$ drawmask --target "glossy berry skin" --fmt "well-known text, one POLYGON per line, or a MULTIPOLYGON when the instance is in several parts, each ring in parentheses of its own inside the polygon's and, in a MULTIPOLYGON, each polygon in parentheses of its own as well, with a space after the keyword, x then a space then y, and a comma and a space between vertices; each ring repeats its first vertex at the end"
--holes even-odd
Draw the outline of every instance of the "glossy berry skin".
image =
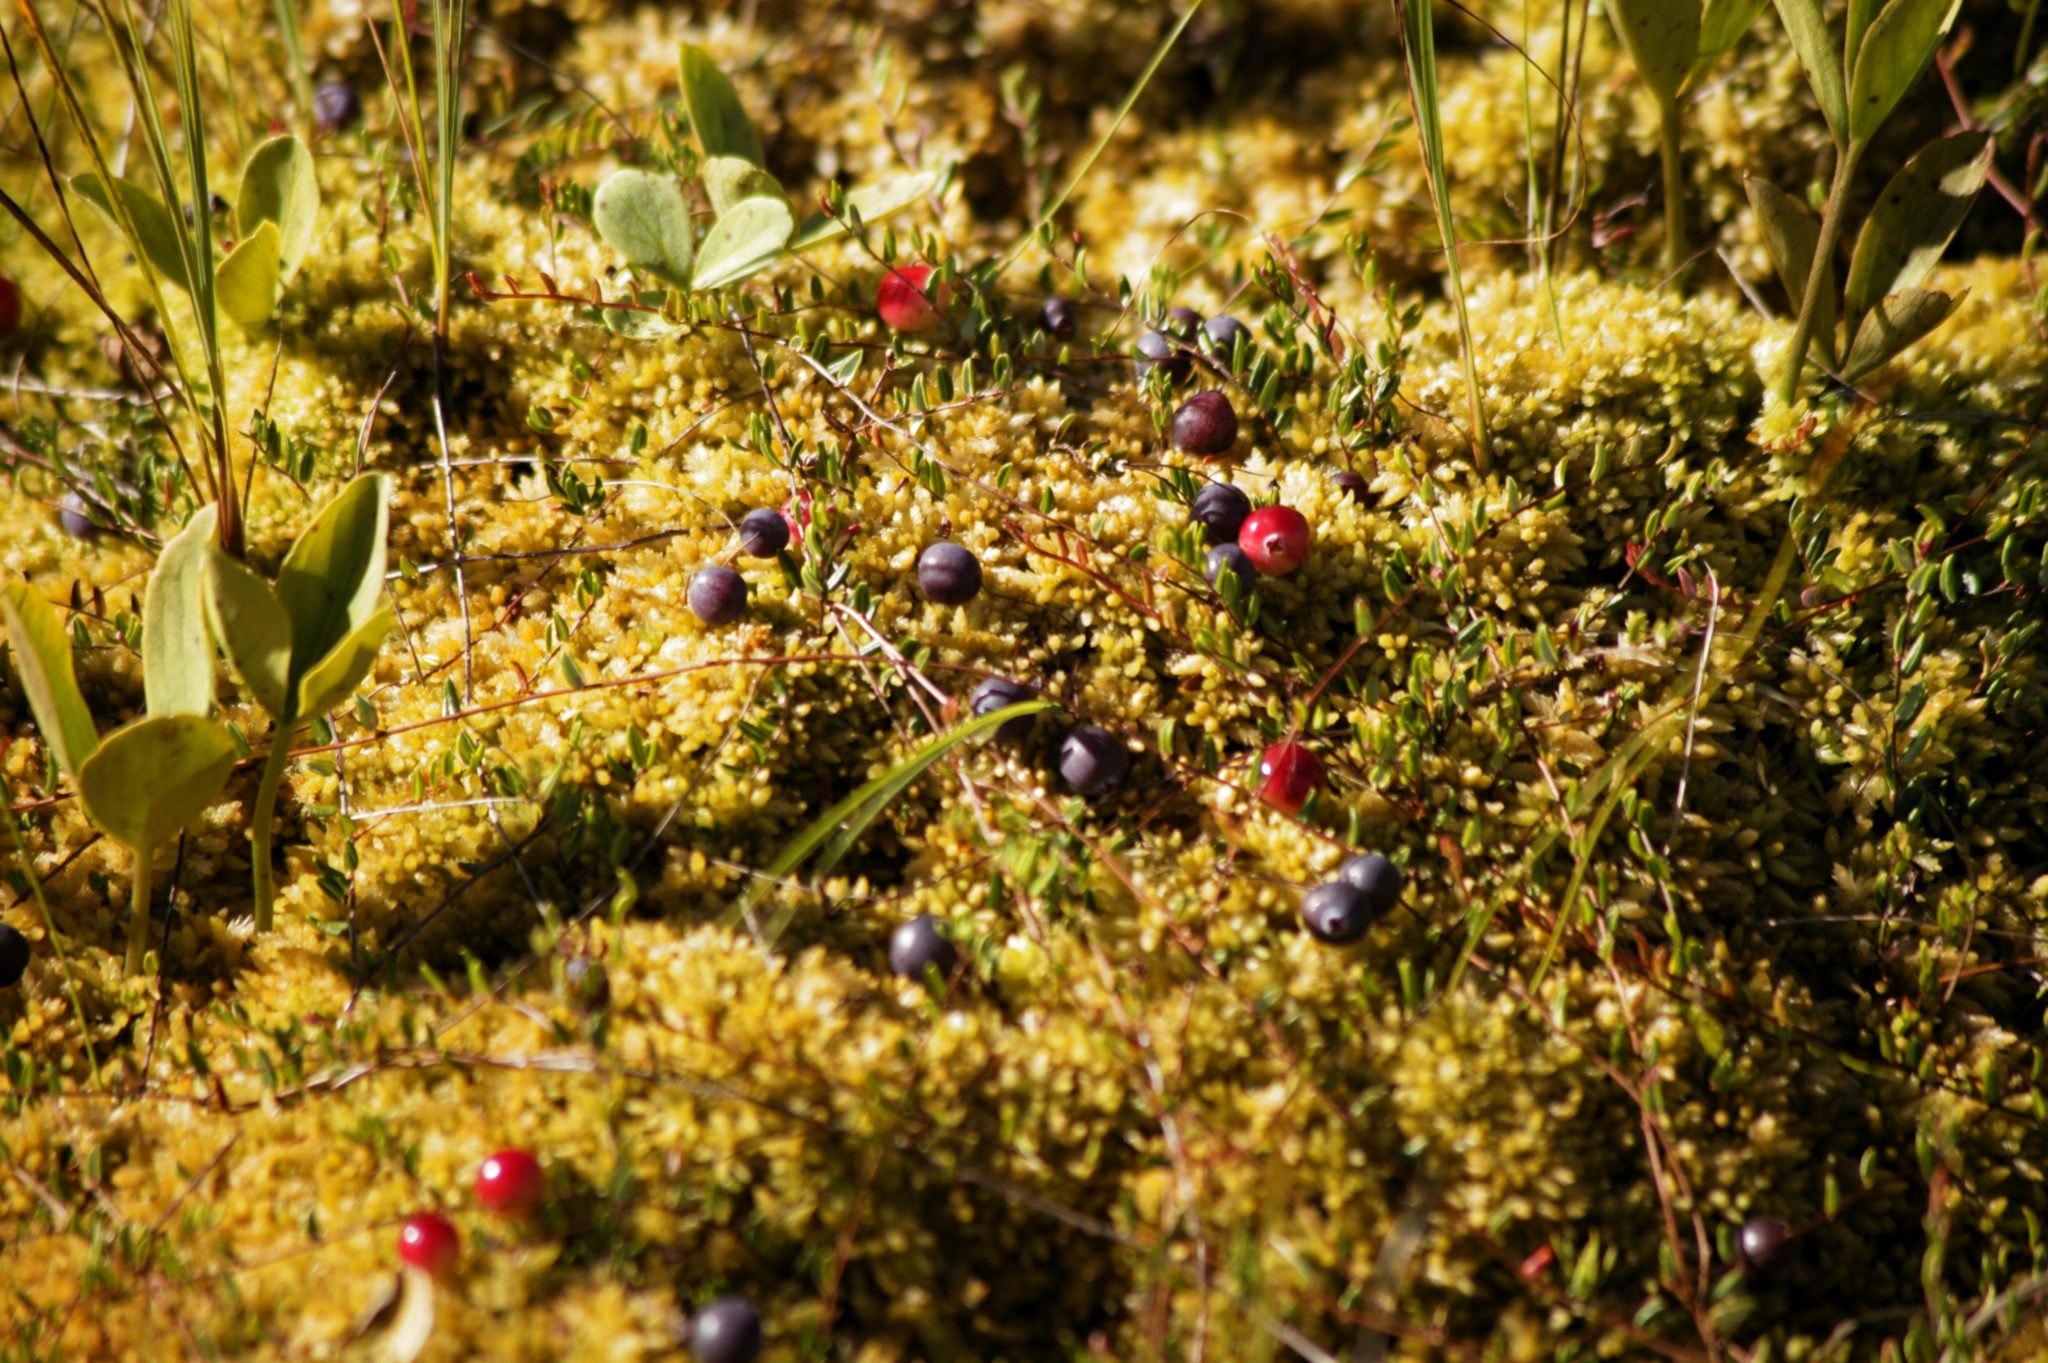
POLYGON ((716 1300, 695 1315, 690 1327, 690 1349, 696 1363, 752 1363, 759 1356, 762 1346, 762 1327, 757 1309, 745 1298, 734 1296, 716 1300))
POLYGON ((1163 368, 1170 381, 1177 382, 1185 379, 1191 371, 1191 359, 1170 337, 1155 331, 1145 333, 1138 338, 1134 348, 1134 365, 1137 376, 1141 379, 1153 368, 1163 368))
POLYGON ((360 100, 351 86, 341 82, 326 82, 316 88, 313 99, 315 124, 319 131, 325 134, 332 134, 357 122, 361 115, 360 100))
POLYGON ((1058 339, 1069 339, 1078 332, 1078 310, 1071 300, 1061 297, 1054 297, 1046 300, 1041 309, 1040 325, 1049 334, 1058 339))
POLYGON ((1211 547, 1207 553, 1205 565, 1205 576, 1212 585, 1216 585, 1223 569, 1227 567, 1236 578, 1241 587, 1249 588, 1256 579, 1257 573, 1248 555, 1235 543, 1223 543, 1211 547))
POLYGON ((1209 541, 1213 544, 1235 541, 1252 508, 1250 500, 1243 491, 1228 483, 1210 483, 1198 492, 1191 503, 1191 517, 1204 526, 1209 541))
POLYGON ((699 570, 691 579, 687 595, 691 610, 706 624, 722 625, 737 619, 745 612, 748 596, 747 585, 739 573, 729 567, 714 565, 699 570))
POLYGON ((1199 335, 1204 323, 1203 316, 1193 309, 1181 305, 1167 309, 1159 329, 1174 338, 1183 341, 1193 341, 1199 335))
MULTIPOLYGON (((1036 699, 1036 693, 1029 687, 1008 678, 990 677, 979 683, 971 694, 970 709, 976 717, 984 716, 1008 707, 1036 699)), ((997 742, 1014 745, 1029 738, 1035 716, 1024 716, 1006 721, 995 728, 993 736, 997 742)))
POLYGON ((1367 480, 1357 472, 1349 470, 1341 470, 1334 475, 1332 480, 1338 491, 1351 500, 1362 503, 1367 501, 1369 494, 1369 486, 1367 480))
POLYGON ((926 979, 928 970, 936 970, 942 980, 951 976, 958 963, 958 952, 941 930, 937 919, 927 914, 921 914, 901 924, 892 934, 889 951, 890 968, 894 974, 918 980, 926 979))
POLYGON ((1082 726, 1069 733, 1061 745, 1057 765, 1062 779, 1079 794, 1090 797, 1103 793, 1119 785, 1129 772, 1129 753, 1120 740, 1106 730, 1096 726, 1082 726))
POLYGON ((0 274, 0 340, 5 340, 19 328, 22 314, 22 306, 19 286, 9 277, 0 274))
POLYGON ((60 529, 67 535, 75 539, 88 540, 97 538, 101 528, 90 512, 88 503, 76 492, 66 495, 60 504, 58 517, 60 529))
POLYGON ((1273 744, 1265 749, 1260 761, 1261 797, 1266 803, 1289 814, 1298 813, 1310 795, 1322 785, 1325 772, 1324 764, 1314 752, 1303 744, 1289 740, 1273 744))
POLYGON ((1349 858, 1338 871, 1338 878, 1366 895, 1375 915, 1386 913, 1398 903, 1406 879, 1401 869, 1380 853, 1364 853, 1349 858))
POLYGON ((941 310, 950 299, 950 289, 944 284, 930 285, 933 268, 928 265, 906 265, 890 271, 879 283, 877 291, 877 312, 884 324, 897 332, 914 333, 929 329, 941 321, 941 310))
POLYGON ((0 988, 10 988, 16 985, 26 972, 31 956, 30 946, 24 935, 10 925, 0 924, 0 988))
POLYGON ((479 1168, 476 1180, 476 1195, 480 1204, 490 1211, 518 1214, 530 1211, 540 1203, 545 1191, 545 1173, 539 1160, 529 1151, 515 1149, 498 1152, 487 1158, 479 1168))
POLYGON ((1204 324, 1203 333, 1205 342, 1214 353, 1226 359, 1231 356, 1240 337, 1250 342, 1251 336, 1250 329, 1233 317, 1219 315, 1210 319, 1204 324))
POLYGON ((1238 543, 1262 574, 1285 575, 1300 567, 1307 558, 1313 538, 1308 522, 1298 511, 1286 506, 1267 506, 1253 511, 1240 529, 1238 543))
POLYGON ((1784 1268, 1792 1259, 1796 1251, 1795 1237, 1789 1226, 1781 1220, 1768 1216, 1755 1216, 1745 1222, 1738 1235, 1738 1258, 1743 1271, 1750 1277, 1767 1277, 1784 1268))
POLYGON ((434 1213, 419 1213, 407 1219, 401 1228, 399 1238, 399 1255, 404 1262, 435 1277, 445 1276, 454 1266, 460 1251, 459 1236, 453 1225, 444 1218, 434 1213))
POLYGON ((788 546, 792 537, 789 524, 780 511, 769 508, 757 508, 748 512, 740 523, 739 536, 742 548, 749 556, 769 559, 788 546))
POLYGON ((962 605, 974 599, 982 588, 983 575, 979 560, 972 552, 952 541, 938 541, 928 546, 920 555, 917 566, 917 577, 920 590, 927 599, 942 605, 962 605))
POLYGON ((1328 945, 1349 945, 1361 939, 1370 927, 1374 917, 1361 891, 1340 880, 1320 886, 1305 895, 1301 905, 1301 914, 1305 928, 1314 939, 1328 945))
POLYGON ((1171 430, 1175 445, 1185 452, 1205 456, 1226 454, 1237 441, 1238 422, 1234 409, 1227 396, 1219 392, 1210 391, 1194 395, 1182 403, 1173 416, 1171 430))

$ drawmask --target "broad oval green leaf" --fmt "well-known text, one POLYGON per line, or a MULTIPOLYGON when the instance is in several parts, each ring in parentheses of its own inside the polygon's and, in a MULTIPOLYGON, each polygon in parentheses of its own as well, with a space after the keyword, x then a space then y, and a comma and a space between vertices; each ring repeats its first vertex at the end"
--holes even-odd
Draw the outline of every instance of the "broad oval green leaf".
POLYGON ((162 715, 143 718, 110 733, 78 772, 78 789, 88 815, 105 834, 140 854, 147 854, 200 816, 218 797, 237 759, 233 738, 219 722, 195 715, 162 715))
POLYGON ((1940 138, 1918 152, 1895 174, 1873 206, 1858 237, 1845 291, 1847 314, 1853 323, 1885 296, 1920 286, 1940 259, 1988 177, 1994 150, 1991 134, 1977 129, 1940 138))
POLYGON ((275 311, 283 279, 280 263, 280 232, 275 222, 264 221, 219 263, 216 272, 216 295, 221 310, 245 329, 255 330, 267 324, 275 311))
MULTIPOLYGON (((130 180, 116 176, 114 183, 135 230, 129 244, 164 280, 189 294, 193 292, 180 244, 181 235, 171 215, 160 200, 130 180)), ((104 213, 125 238, 130 236, 98 173, 89 172, 72 177, 71 187, 104 213)))
POLYGON ((1960 300, 1940 291, 1911 288, 1884 297, 1864 317, 1851 344, 1842 376, 1851 382, 1876 369, 1934 330, 1949 317, 1960 300))
POLYGON ((32 712, 61 772, 74 779, 99 742, 98 734, 75 678, 70 638, 52 606, 27 582, 14 582, 0 589, 0 615, 4 618, 15 664, 32 712))
POLYGON ((787 194, 779 182, 768 171, 742 158, 722 155, 707 158, 699 173, 715 214, 721 217, 734 205, 748 198, 758 197, 787 199, 787 194))
POLYGON ((634 268, 687 287, 692 253, 690 214, 682 192, 670 178, 634 169, 622 169, 610 175, 598 190, 593 202, 593 221, 601 238, 634 268))
POLYGON ((1773 0, 1821 110, 1838 145, 1844 145, 1848 136, 1847 98, 1840 49, 1830 35, 1820 0, 1773 0))
POLYGON ((274 589, 258 573, 213 547, 205 558, 205 608, 209 627, 241 683, 281 726, 297 717, 291 711, 292 623, 274 589))
POLYGON ((734 156, 758 166, 764 163, 761 143, 731 81, 700 46, 685 43, 680 54, 681 91, 684 107, 704 158, 734 156))
POLYGON ((387 605, 358 625, 310 668, 299 682, 297 718, 308 720, 327 713, 344 703, 367 675, 384 640, 393 625, 392 611, 387 605))
POLYGON ((153 715, 208 714, 214 697, 214 655, 205 612, 206 562, 216 530, 218 507, 212 503, 195 512, 181 532, 164 547, 144 591, 142 648, 147 713, 153 715))
POLYGON ((382 596, 391 486, 388 475, 368 472, 352 480, 322 508, 291 548, 277 576, 277 596, 290 620, 292 675, 295 682, 376 611, 382 596))
MULTIPOLYGON (((847 208, 858 211, 862 223, 876 222, 912 206, 929 192, 936 178, 929 171, 897 177, 849 192, 845 201, 847 208)), ((843 235, 848 230, 841 221, 823 213, 818 213, 807 219, 788 245, 791 250, 801 250, 843 235)))
POLYGON ((787 203, 779 198, 758 197, 742 200, 716 223, 703 242, 692 284, 697 289, 713 288, 745 278, 767 265, 783 250, 794 230, 793 216, 787 203))
POLYGON ((294 275, 311 248, 317 229, 320 198, 313 156, 299 137, 286 135, 266 141, 248 158, 238 196, 237 221, 240 234, 251 237, 263 221, 277 224, 281 277, 287 280, 294 275))
POLYGON ((1607 0, 1608 13, 1639 74, 1662 103, 1672 100, 1691 71, 1699 49, 1702 20, 1702 0, 1607 0))
POLYGON ((1768 4, 1770 0, 1707 0, 1701 22, 1698 50, 1693 69, 1695 76, 1703 71, 1734 46, 1768 4))
POLYGON ((1870 24, 1856 53, 1849 91, 1849 126, 1851 141, 1866 141, 1873 136, 1917 79, 1955 19, 1962 0, 1891 0, 1870 24))
MULTIPOLYGON (((1801 308, 1819 235, 1819 225, 1804 207, 1769 182, 1747 176, 1744 186, 1762 229, 1768 253, 1787 292, 1792 310, 1797 313, 1801 308)), ((1824 274, 1814 329, 1814 340, 1821 348, 1824 359, 1833 362, 1835 322, 1835 276, 1831 261, 1824 274)))

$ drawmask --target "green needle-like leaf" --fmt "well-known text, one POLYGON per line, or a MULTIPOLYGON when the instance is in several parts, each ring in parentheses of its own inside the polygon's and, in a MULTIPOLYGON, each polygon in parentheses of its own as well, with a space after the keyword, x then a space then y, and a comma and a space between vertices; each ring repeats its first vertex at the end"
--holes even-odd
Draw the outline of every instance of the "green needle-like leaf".
POLYGON ((224 725, 194 714, 145 717, 109 734, 78 772, 78 788, 89 818, 108 836, 140 854, 147 854, 200 816, 217 799, 236 760, 236 746, 224 725))
POLYGON ((668 177, 625 168, 607 178, 594 197, 593 220, 601 239, 638 271, 651 274, 686 288, 692 256, 692 236, 689 210, 680 188, 668 177))
POLYGON ((320 198, 313 156, 297 136, 281 136, 265 142, 248 159, 238 197, 237 224, 244 238, 254 234, 263 221, 277 224, 281 277, 287 280, 295 274, 311 247, 317 230, 320 198))
POLYGON ((700 289, 712 288, 738 281, 758 271, 780 254, 794 231, 794 221, 788 203, 778 198, 750 198, 737 203, 707 234, 698 257, 693 287, 700 289))
POLYGON ((15 664, 34 717, 62 773, 75 779, 79 768, 99 744, 98 734, 75 678, 70 638, 52 606, 30 585, 19 581, 0 588, 0 616, 4 618, 15 664))
POLYGON ((208 714, 214 697, 214 651, 208 629, 205 608, 206 561, 216 533, 218 507, 209 503, 190 518, 183 530, 164 547, 144 592, 142 649, 147 714, 208 714))
POLYGON ((760 141, 731 81, 703 49, 693 44, 684 44, 680 56, 681 92, 684 106, 704 158, 734 156, 758 166, 765 162, 760 141))

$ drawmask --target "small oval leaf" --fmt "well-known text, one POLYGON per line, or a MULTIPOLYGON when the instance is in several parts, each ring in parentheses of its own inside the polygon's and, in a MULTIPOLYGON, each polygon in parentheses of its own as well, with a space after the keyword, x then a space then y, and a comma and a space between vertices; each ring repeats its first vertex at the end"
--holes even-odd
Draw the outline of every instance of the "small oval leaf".
MULTIPOLYGON (((165 281, 189 294, 192 290, 176 224, 162 202, 129 179, 117 177, 114 182, 134 227, 135 235, 128 243, 165 281)), ((125 239, 129 236, 98 173, 88 172, 71 178, 70 186, 103 212, 125 239)))
POLYGON ((216 292, 220 309, 244 329, 255 330, 267 324, 275 310, 282 284, 279 248, 280 234, 276 223, 265 220, 220 263, 216 271, 216 292))
POLYGON ((344 703, 367 675, 383 642, 393 625, 393 614, 388 606, 379 610, 349 633, 309 669, 299 683, 298 717, 309 720, 327 713, 344 703))
POLYGON ((292 677, 300 677, 375 612, 382 597, 391 482, 387 474, 367 473, 354 478, 326 504, 297 539, 277 574, 277 597, 290 621, 292 677))
POLYGON ((1940 138, 1919 151, 1896 173, 1870 211, 1857 240, 1845 292, 1849 319, 1858 319, 1882 297, 1920 286, 1940 259, 1988 178, 1994 148, 1990 133, 1975 129, 1940 138))
POLYGON ((731 81, 700 46, 685 43, 680 54, 681 91, 684 107, 704 158, 733 156, 758 166, 764 163, 761 143, 731 81))
POLYGON ((1912 288, 1885 297, 1865 315, 1850 348, 1842 376, 1852 382, 1882 365, 1937 328, 1952 313, 1959 300, 1943 292, 1912 288))
POLYGON ((15 664, 32 712, 60 771, 75 780, 80 765, 92 754, 100 739, 75 678, 70 637, 50 603, 27 582, 14 582, 0 589, 0 616, 4 618, 15 664))
POLYGON ((1702 0, 1607 0, 1609 15, 1640 76, 1662 103, 1673 99, 1691 70, 1698 53, 1702 18, 1702 0))
POLYGON ((681 286, 687 286, 692 253, 692 237, 689 211, 681 190, 667 177, 625 168, 608 177, 595 195, 592 214, 599 236, 637 270, 647 272, 681 286))
POLYGON ((312 153, 297 136, 271 138, 256 149, 246 164, 238 197, 237 228, 246 237, 254 234, 261 223, 270 221, 278 226, 281 278, 288 279, 295 273, 311 248, 316 233, 320 198, 312 153))
POLYGON ((734 205, 749 197, 788 198, 778 181, 764 169, 744 159, 730 156, 712 156, 705 161, 699 174, 715 214, 721 217, 734 205))
MULTIPOLYGON (((862 223, 872 223, 893 215, 915 204, 929 192, 935 178, 929 171, 897 177, 849 192, 846 197, 846 207, 858 211, 862 223)), ((848 228, 840 221, 820 212, 808 218, 789 244, 791 250, 801 250, 843 235, 848 228)))
POLYGON ((780 254, 794 230, 794 220, 788 204, 781 199, 756 197, 739 201, 707 234, 700 252, 693 287, 701 289, 716 287, 742 279, 758 271, 780 254))
POLYGON ((1891 0, 1870 24, 1856 53, 1849 92, 1849 128, 1852 141, 1866 141, 1871 138, 1924 70, 1935 49, 1954 21, 1962 0, 1891 0))
POLYGON ((614 334, 631 340, 659 340, 675 334, 682 329, 660 312, 615 306, 621 302, 637 302, 647 307, 659 309, 667 296, 657 289, 640 292, 636 300, 627 298, 606 300, 614 306, 600 306, 596 309, 599 321, 614 334))
POLYGON ((208 626, 244 687, 281 725, 295 718, 290 709, 290 674, 292 654, 292 624, 271 585, 252 569, 215 548, 206 555, 205 600, 208 626))
POLYGON ((163 548, 144 593, 142 651, 147 714, 156 715, 187 714, 206 715, 211 708, 214 692, 214 655, 205 613, 206 560, 216 531, 218 505, 210 504, 195 512, 181 532, 163 548))
POLYGON ((236 761, 235 745, 224 725, 194 714, 145 717, 110 733, 78 773, 79 793, 90 818, 107 836, 144 855, 202 815, 219 795, 236 761))
MULTIPOLYGON (((1803 206, 1772 184, 1754 177, 1746 177, 1745 188, 1764 235, 1766 246, 1795 313, 1801 308, 1819 234, 1819 225, 1803 206)), ((1825 270, 1813 337, 1830 363, 1834 350, 1836 284, 1832 261, 1825 270)))

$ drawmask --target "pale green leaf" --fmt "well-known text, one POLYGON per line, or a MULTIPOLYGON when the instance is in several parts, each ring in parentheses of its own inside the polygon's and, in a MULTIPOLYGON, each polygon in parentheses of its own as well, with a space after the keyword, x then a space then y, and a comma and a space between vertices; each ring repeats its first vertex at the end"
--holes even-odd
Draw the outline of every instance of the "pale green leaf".
POLYGON ((142 718, 109 734, 78 772, 79 792, 89 818, 108 836, 140 854, 147 854, 197 819, 217 799, 236 761, 236 747, 227 729, 216 721, 195 715, 159 715, 142 718))
POLYGON ((393 623, 391 608, 385 606, 363 621, 306 671, 299 683, 297 717, 308 719, 323 715, 344 703, 368 674, 377 654, 393 623))
POLYGON ((237 226, 244 237, 253 235, 261 222, 275 222, 279 233, 280 276, 287 281, 295 274, 311 248, 317 230, 320 198, 313 157, 304 143, 296 136, 281 136, 262 143, 247 161, 238 197, 237 226))
POLYGON ((1844 50, 1847 54, 1857 52, 1883 0, 1848 0, 1847 19, 1847 34, 1844 50))
POLYGON ((1891 0, 1870 24, 1855 58, 1849 93, 1849 125, 1851 140, 1868 141, 1919 77, 1955 18, 1962 0, 1891 0))
POLYGON ((744 278, 758 271, 779 255, 791 236, 795 224, 788 204, 779 198, 753 198, 740 201, 706 235, 699 255, 692 287, 701 289, 721 286, 744 278))
POLYGON ((98 734, 75 678, 70 637, 53 607, 30 584, 15 581, 0 589, 0 617, 4 617, 15 665, 35 720, 61 772, 75 779, 79 768, 99 744, 98 734))
MULTIPOLYGON (((1764 236, 1768 254, 1787 292, 1793 312, 1800 311, 1819 235, 1819 224, 1803 206, 1770 183, 1748 176, 1744 183, 1764 236)), ((1832 261, 1826 271, 1814 329, 1814 341, 1821 346, 1824 360, 1833 356, 1836 287, 1832 261)))
MULTIPOLYGON (((180 244, 181 234, 175 220, 160 200, 132 181, 117 177, 114 181, 137 233, 129 244, 165 281, 189 294, 192 290, 180 244)), ((98 208, 126 237, 127 233, 98 173, 89 172, 72 177, 70 187, 98 208)))
POLYGON ((1921 150, 1896 173, 1869 212, 1857 241, 1845 290, 1847 314, 1853 324, 1881 298, 1922 284, 1956 233, 1987 178, 1995 148, 1988 132, 1967 130, 1937 140, 1921 150))
POLYGON ((1884 297, 1865 315, 1850 347, 1842 377, 1852 382, 1882 365, 1938 327, 1953 312, 1958 300, 1943 292, 1912 288, 1884 297))
MULTIPOLYGON (((846 208, 857 211, 863 223, 877 222, 915 204, 929 192, 935 178, 929 171, 897 177, 849 192, 845 199, 846 208)), ((797 252, 844 234, 847 229, 841 221, 819 212, 808 218, 790 242, 789 249, 797 252)))
POLYGON ((1701 23, 1698 53, 1694 65, 1695 74, 1704 70, 1733 47, 1768 4, 1770 0, 1707 0, 1701 23))
POLYGON ((291 710, 292 623, 271 585, 250 568, 215 548, 206 555, 205 604, 209 627, 243 686, 281 725, 295 717, 291 710))
POLYGON ((786 192, 777 180, 764 169, 742 158, 730 156, 711 156, 704 162, 700 174, 707 196, 716 215, 721 217, 735 204, 752 197, 787 198, 786 192))
POLYGON ((1773 0, 1821 110, 1838 145, 1844 144, 1848 135, 1847 96, 1840 48, 1830 35, 1820 0, 1773 0))
POLYGON ((689 210, 680 188, 668 177, 633 169, 621 169, 606 179, 593 199, 593 221, 602 239, 634 268, 681 285, 687 285, 692 254, 692 236, 689 210))
POLYGON ((1703 0, 1607 0, 1607 11, 1640 76, 1662 103, 1671 101, 1690 72, 1699 48, 1703 0))
POLYGON ((355 478, 322 508, 312 523, 299 535, 278 573, 277 596, 291 622, 293 679, 301 676, 375 612, 382 596, 391 481, 384 473, 366 473, 355 478))
POLYGON ((220 309, 243 328, 254 330, 267 324, 275 309, 283 281, 280 269, 280 231, 274 222, 264 221, 219 264, 216 273, 216 293, 220 309))
POLYGON ((705 51, 692 43, 681 48, 680 63, 681 90, 684 108, 704 158, 732 156, 760 166, 764 161, 760 140, 739 99, 736 88, 705 51))
POLYGON ((205 715, 211 708, 214 692, 214 655, 205 612, 206 561, 216 532, 218 505, 210 504, 196 511, 179 534, 166 544, 147 583, 144 596, 142 652, 147 713, 154 715, 188 714, 205 715))
MULTIPOLYGON (((602 305, 597 308, 599 322, 614 334, 630 340, 658 340, 676 334, 681 328, 660 312, 602 305)), ((659 289, 640 292, 637 299, 622 299, 606 300, 615 304, 622 301, 636 301, 648 307, 660 309, 667 296, 659 289)))

